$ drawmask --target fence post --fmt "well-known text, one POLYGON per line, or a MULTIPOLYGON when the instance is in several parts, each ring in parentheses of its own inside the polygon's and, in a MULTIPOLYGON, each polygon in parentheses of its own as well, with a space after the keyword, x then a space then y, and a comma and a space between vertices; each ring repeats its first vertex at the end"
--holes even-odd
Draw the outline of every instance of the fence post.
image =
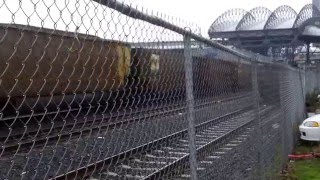
POLYGON ((185 76, 186 92, 187 110, 188 130, 189 142, 189 146, 190 156, 189 157, 191 173, 191 179, 196 180, 197 180, 197 161, 196 152, 197 154, 195 143, 195 132, 194 111, 194 106, 193 85, 193 69, 192 65, 193 63, 191 53, 191 38, 185 34, 184 39, 184 56, 185 76))
POLYGON ((318 91, 319 89, 319 77, 318 79, 319 75, 318 77, 319 71, 318 67, 319 68, 318 64, 317 63, 316 66, 316 68, 313 74, 314 74, 315 78, 315 83, 314 81, 315 87, 314 85, 314 90, 318 91))
POLYGON ((258 140, 257 144, 258 152, 258 173, 259 179, 264 179, 263 171, 262 169, 263 165, 262 164, 263 156, 262 152, 263 144, 263 137, 261 127, 260 107, 260 96, 259 92, 258 81, 257 76, 258 78, 257 71, 257 65, 258 63, 254 61, 255 62, 252 62, 251 72, 252 80, 252 86, 255 103, 255 112, 257 116, 258 121, 257 122, 257 136, 258 140))
MULTIPOLYGON (((281 69, 279 73, 278 71, 279 85, 279 99, 280 103, 279 103, 282 116, 280 124, 281 128, 279 129, 281 132, 282 153, 281 162, 281 168, 283 168, 287 161, 287 156, 290 151, 288 142, 289 140, 287 137, 288 131, 291 131, 291 126, 290 128, 287 122, 288 117, 287 116, 284 103, 284 97, 285 91, 284 87, 287 70, 285 69, 281 69)), ((290 146, 291 148, 291 143, 290 146)))
MULTIPOLYGON (((304 69, 303 73, 304 71, 303 78, 301 74, 301 69, 298 70, 299 74, 299 78, 301 85, 302 96, 303 100, 303 104, 305 105, 306 101, 306 94, 307 96, 306 87, 306 72, 305 67, 304 65, 304 69)), ((304 118, 307 118, 308 116, 307 109, 305 106, 304 111, 304 118)))

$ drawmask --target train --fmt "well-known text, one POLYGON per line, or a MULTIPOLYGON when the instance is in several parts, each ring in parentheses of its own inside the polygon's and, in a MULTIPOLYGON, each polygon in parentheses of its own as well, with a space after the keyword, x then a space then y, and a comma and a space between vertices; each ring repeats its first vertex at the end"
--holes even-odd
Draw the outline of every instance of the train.
MULTIPOLYGON (((0 24, 0 52, 1 56, 0 65, 0 110, 2 114, 16 114, 17 111, 26 113, 35 112, 47 112, 49 108, 53 110, 89 106, 97 106, 103 109, 117 109, 130 106, 142 105, 166 100, 183 101, 185 96, 184 48, 157 48, 138 46, 125 42, 105 39, 90 35, 16 24, 0 24)), ((243 90, 247 90, 251 88, 250 67, 236 59, 228 60, 222 57, 210 55, 202 48, 200 53, 192 54, 194 94, 195 99, 204 99, 222 94, 234 93, 243 90)), ((215 51, 211 48, 210 52, 215 51)))

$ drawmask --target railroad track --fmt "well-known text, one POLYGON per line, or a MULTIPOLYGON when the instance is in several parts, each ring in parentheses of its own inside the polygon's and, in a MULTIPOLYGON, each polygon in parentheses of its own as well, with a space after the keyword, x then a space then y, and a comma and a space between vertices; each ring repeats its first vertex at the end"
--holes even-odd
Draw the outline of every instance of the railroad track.
MULTIPOLYGON (((198 156, 198 162, 197 171, 198 179, 226 179, 223 169, 224 168, 230 168, 230 163, 235 163, 232 159, 235 154, 238 153, 237 150, 239 148, 252 136, 254 129, 250 123, 241 127, 241 131, 235 132, 231 132, 229 137, 227 137, 227 141, 218 145, 217 147, 211 148, 206 147, 207 151, 205 156, 198 156)), ((179 168, 179 171, 168 173, 166 176, 165 174, 163 179, 174 180, 178 180, 191 179, 191 171, 187 165, 182 168, 179 168)), ((231 179, 236 179, 240 177, 238 177, 231 179)), ((237 161, 238 159, 234 160, 237 161)))
MULTIPOLYGON (((255 162, 250 162, 250 158, 248 156, 252 157, 258 151, 252 146, 251 141, 255 139, 256 134, 256 130, 255 132, 257 122, 254 124, 248 122, 235 131, 231 131, 226 134, 228 137, 225 138, 223 143, 217 145, 204 147, 204 149, 198 149, 198 162, 197 173, 199 179, 238 179, 240 175, 235 172, 237 171, 246 174, 246 173, 250 174, 255 169, 252 169, 256 166, 255 162)), ((178 172, 171 172, 165 175, 163 179, 177 179, 182 180, 191 178, 191 174, 189 166, 184 166, 184 169, 180 168, 178 172)), ((266 122, 272 120, 281 116, 281 112, 276 109, 272 109, 273 114, 267 114, 268 109, 261 113, 261 122, 266 122)), ((266 124, 261 125, 265 126, 266 124)))
MULTIPOLYGON (((101 179, 124 179, 128 178, 145 179, 152 179, 157 178, 182 165, 188 161, 189 154, 188 152, 187 129, 183 130, 167 136, 128 150, 86 166, 68 172, 62 175, 59 175, 51 179, 65 179, 82 178, 92 174, 94 172, 103 172, 103 177, 100 176, 101 179), (162 146, 170 141, 175 146, 162 146), (111 168, 103 170, 104 164, 111 168), (166 161, 158 161, 162 159, 166 161), (121 164, 117 164, 117 162, 121 162, 121 164), (156 162, 162 162, 158 164, 156 162)), ((196 126, 197 135, 197 139, 196 143, 198 151, 203 151, 208 147, 212 145, 221 142, 229 137, 229 134, 238 132, 254 121, 252 113, 251 106, 207 121, 196 126), (238 118, 243 114, 242 118, 238 118), (204 138, 208 138, 205 141, 204 138)), ((269 106, 264 112, 270 110, 269 106)), ((96 174, 92 177, 95 178, 96 174)))
MULTIPOLYGON (((97 106, 93 106, 77 108, 58 109, 58 111, 50 111, 48 110, 44 112, 40 112, 36 113, 36 112, 25 114, 17 114, 9 116, 0 113, 0 121, 14 121, 18 119, 23 119, 27 120, 31 118, 40 117, 59 114, 68 114, 74 112, 77 114, 81 111, 88 112, 95 112, 95 114, 102 113, 104 112, 96 112, 97 109, 102 108, 104 107, 102 105, 98 107, 97 106)), ((168 106, 185 105, 185 101, 178 101, 168 102, 165 100, 167 99, 150 99, 148 100, 143 100, 147 103, 151 103, 151 107, 152 106, 152 102, 156 102, 157 106, 158 107, 147 108, 143 108, 143 105, 132 107, 133 112, 138 112, 147 110, 158 109, 163 108, 168 106), (166 101, 164 104, 162 101, 166 101)), ((198 105, 209 103, 220 100, 222 101, 226 101, 230 99, 234 99, 244 97, 250 95, 250 93, 239 93, 234 96, 226 95, 211 98, 195 100, 195 104, 198 105)), ((121 114, 127 113, 125 112, 117 112, 121 114)))
MULTIPOLYGON (((75 120, 70 120, 66 119, 61 122, 48 125, 39 124, 33 129, 25 129, 21 132, 16 134, 12 133, 4 137, 0 137, 1 148, 0 157, 10 156, 12 154, 27 152, 35 148, 40 149, 47 145, 55 144, 58 140, 59 143, 68 141, 72 138, 78 138, 83 136, 90 135, 113 128, 145 119, 149 119, 154 117, 167 116, 174 114, 185 112, 185 104, 174 104, 170 106, 160 107, 153 109, 149 108, 127 113, 115 113, 113 116, 109 115, 103 115, 92 117, 80 117, 75 120)), ((240 96, 232 97, 221 99, 215 99, 211 101, 207 101, 202 103, 197 103, 196 108, 197 109, 214 105, 220 103, 226 102, 248 97, 248 95, 242 95, 240 96)))

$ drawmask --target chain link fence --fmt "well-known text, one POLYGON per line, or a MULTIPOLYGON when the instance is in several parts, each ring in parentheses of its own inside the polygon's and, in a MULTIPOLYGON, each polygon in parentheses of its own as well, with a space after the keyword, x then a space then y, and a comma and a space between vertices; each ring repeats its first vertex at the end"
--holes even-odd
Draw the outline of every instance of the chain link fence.
POLYGON ((320 85, 319 76, 320 78, 319 68, 317 65, 316 68, 311 69, 307 70, 306 71, 304 82, 305 89, 305 93, 308 94, 319 90, 320 85))
POLYGON ((46 0, 9 0, 2 0, 0 7, 1 22, 0 27, 0 138, 1 144, 0 179, 219 179, 274 179, 285 164, 297 138, 297 127, 304 118, 305 73, 301 70, 271 62, 269 58, 234 49, 230 49, 198 35, 200 29, 195 25, 158 13, 138 9, 113 0, 68 0, 64 1, 46 0))

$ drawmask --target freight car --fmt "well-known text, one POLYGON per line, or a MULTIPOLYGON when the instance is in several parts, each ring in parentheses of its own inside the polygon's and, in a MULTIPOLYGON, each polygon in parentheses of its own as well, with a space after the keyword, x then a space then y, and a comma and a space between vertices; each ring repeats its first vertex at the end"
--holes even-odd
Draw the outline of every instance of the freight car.
MULTIPOLYGON (((130 106, 149 105, 153 103, 185 101, 185 93, 184 53, 182 48, 170 49, 161 48, 157 49, 134 47, 126 43, 102 39, 98 37, 88 35, 21 25, 0 24, 0 51, 1 55, 0 66, 0 112, 10 114, 18 112, 23 113, 56 111, 58 109, 82 109, 86 107, 92 108, 96 105, 103 110, 108 108, 117 109, 130 106)), ((194 90, 196 98, 204 99, 222 94, 234 93, 242 87, 247 76, 236 61, 228 61, 210 56, 205 56, 206 52, 193 53, 194 90)))
POLYGON ((235 63, 221 60, 201 57, 194 57, 195 61, 194 63, 195 81, 194 79, 195 87, 195 97, 201 99, 212 98, 210 97, 218 96, 224 94, 228 94, 235 93, 238 86, 238 81, 237 66, 235 63))
POLYGON ((165 101, 170 102, 175 102, 179 101, 184 100, 185 96, 185 82, 184 61, 183 50, 165 49, 159 49, 137 48, 132 48, 132 64, 131 73, 134 77, 130 78, 135 81, 135 86, 141 90, 140 94, 143 98, 142 102, 146 101, 149 103, 160 103, 165 101))
MULTIPOLYGON (((139 81, 135 84, 144 89, 143 93, 156 98, 153 99, 170 98, 170 101, 179 100, 185 100, 185 83, 184 60, 184 54, 183 49, 170 49, 132 48, 132 62, 137 67, 130 72, 136 76, 132 79, 139 81)), ((207 51, 197 50, 191 52, 193 61, 193 71, 194 97, 197 99, 204 99, 218 95, 238 92, 245 88, 249 87, 251 82, 250 73, 245 66, 241 66, 239 62, 235 61, 227 61, 211 56, 206 56, 207 51)))
POLYGON ((110 92, 124 87, 126 79, 130 71, 130 47, 126 44, 121 42, 105 40, 94 36, 41 28, 21 25, 0 24, 0 52, 1 56, 0 65, 0 92, 1 112, 10 109, 16 111, 22 110, 22 104, 25 109, 33 110, 38 109, 42 110, 46 109, 54 103, 53 108, 57 109, 57 106, 65 106, 69 107, 73 104, 82 103, 88 103, 92 102, 94 98, 99 99, 104 95, 104 92, 110 92))

